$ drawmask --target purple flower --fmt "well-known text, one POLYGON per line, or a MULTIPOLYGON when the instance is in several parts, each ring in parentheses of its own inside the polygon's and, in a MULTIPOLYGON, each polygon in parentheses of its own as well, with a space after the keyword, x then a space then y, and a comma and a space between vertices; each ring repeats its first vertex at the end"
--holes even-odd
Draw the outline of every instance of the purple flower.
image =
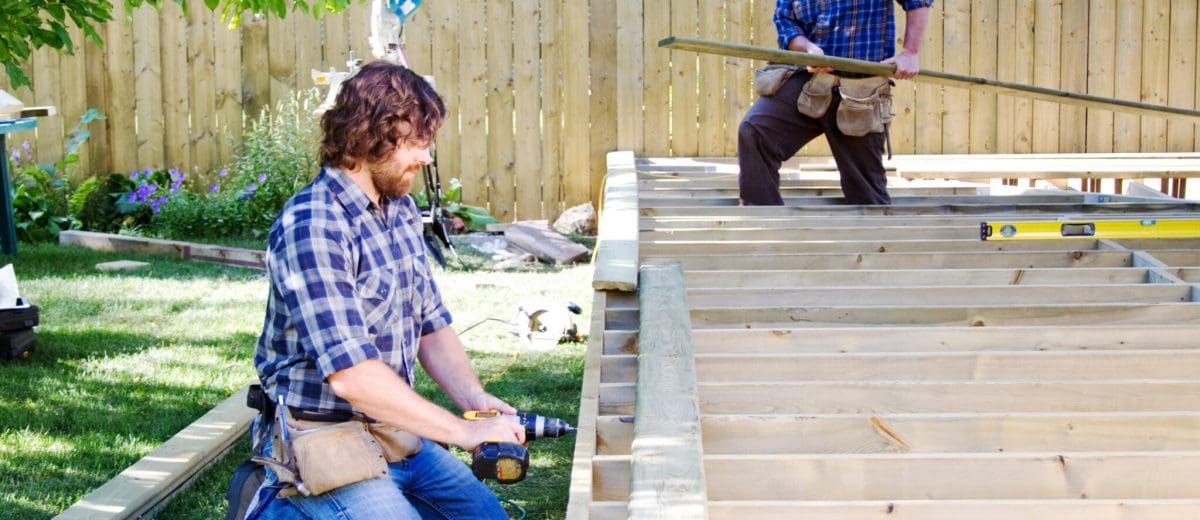
POLYGON ((11 162, 15 163, 19 163, 21 159, 21 150, 18 148, 14 148, 11 153, 11 162))
POLYGON ((129 193, 127 198, 129 202, 137 202, 138 200, 137 194, 138 195, 137 191, 133 191, 129 193))
POLYGON ((21 147, 24 151, 27 154, 32 154, 31 147, 28 140, 24 140, 21 146, 21 147))
POLYGON ((135 180, 137 179, 139 175, 139 171, 135 169, 136 170, 131 171, 130 178, 135 180))
POLYGON ((227 176, 228 172, 227 168, 223 168, 217 173, 218 177, 223 177, 227 176))
POLYGON ((209 188, 209 192, 214 192, 218 191, 219 188, 217 183, 213 182, 210 186, 209 188))
POLYGON ((245 189, 247 192, 252 193, 256 191, 258 187, 255 183, 251 182, 252 183, 248 183, 245 189))
POLYGON ((148 167, 143 170, 143 174, 147 176, 148 176, 152 175, 154 171, 152 168, 148 167))
POLYGON ((260 184, 261 183, 265 181, 268 175, 264 172, 260 172, 258 176, 258 180, 260 184))

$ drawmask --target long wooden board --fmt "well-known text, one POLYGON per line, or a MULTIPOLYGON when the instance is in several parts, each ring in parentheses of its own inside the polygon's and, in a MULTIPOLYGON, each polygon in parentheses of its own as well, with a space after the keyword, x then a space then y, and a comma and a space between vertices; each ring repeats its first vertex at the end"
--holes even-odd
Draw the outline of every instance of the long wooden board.
MULTIPOLYGON (((926 69, 912 79, 918 82, 971 89, 981 92, 1012 95, 1036 100, 1053 102, 1089 108, 1097 108, 1134 114, 1163 117, 1173 117, 1200 122, 1200 111, 1188 109, 1066 91, 1054 88, 1031 85, 926 69)), ((891 77, 896 69, 894 65, 821 55, 678 36, 671 36, 659 41, 659 46, 665 48, 731 56, 810 66, 827 66, 841 71, 891 77)))

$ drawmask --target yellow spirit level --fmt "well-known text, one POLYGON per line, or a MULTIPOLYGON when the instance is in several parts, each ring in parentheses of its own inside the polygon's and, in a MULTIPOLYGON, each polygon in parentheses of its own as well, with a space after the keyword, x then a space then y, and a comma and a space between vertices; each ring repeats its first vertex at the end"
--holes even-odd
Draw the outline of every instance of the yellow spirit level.
POLYGON ((1200 219, 1149 219, 1074 221, 1032 221, 980 222, 980 240, 1023 240, 1077 238, 1187 238, 1200 237, 1200 219))

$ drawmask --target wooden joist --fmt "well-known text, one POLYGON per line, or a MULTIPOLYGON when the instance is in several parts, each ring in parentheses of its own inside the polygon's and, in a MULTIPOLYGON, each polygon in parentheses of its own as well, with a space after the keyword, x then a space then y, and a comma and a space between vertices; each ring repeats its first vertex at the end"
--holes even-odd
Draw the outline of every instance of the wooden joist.
MULTIPOLYGON (((699 414, 698 444, 710 518, 1069 518, 1189 518, 1199 516, 1200 424, 1200 239, 1018 241, 1000 245, 980 241, 976 232, 980 220, 1086 218, 1194 218, 1200 207, 1195 201, 1156 200, 1039 190, 1007 197, 945 193, 883 208, 836 205, 837 195, 771 208, 724 206, 734 189, 724 165, 684 159, 638 161, 654 164, 654 175, 642 176, 638 226, 640 263, 679 262, 686 290, 670 302, 645 303, 633 294, 607 292, 595 326, 595 414, 587 442, 586 478, 576 474, 574 488, 587 482, 590 502, 573 507, 579 518, 626 518, 631 504, 630 486, 638 460, 634 436, 647 400, 660 399, 681 387, 637 361, 646 335, 645 314, 672 305, 686 313, 699 414), (670 170, 672 163, 706 171, 670 170)), ((796 168, 823 168, 817 159, 796 159, 796 168)), ((798 189, 822 189, 820 182, 793 181, 798 189)))
MULTIPOLYGON (((681 265, 675 263, 643 265, 640 269, 639 296, 642 310, 640 324, 636 413, 631 450, 631 477, 629 481, 629 518, 706 518, 707 505, 697 390, 690 336, 691 327, 685 305, 680 305, 686 298, 681 265)), ((600 407, 605 408, 602 397, 600 407)))
POLYGON ((605 193, 599 219, 599 234, 594 262, 595 268, 592 285, 594 290, 609 290, 632 291, 637 289, 638 269, 638 248, 637 225, 638 203, 637 175, 634 170, 634 160, 632 152, 610 152, 608 156, 608 172, 605 178, 605 193))

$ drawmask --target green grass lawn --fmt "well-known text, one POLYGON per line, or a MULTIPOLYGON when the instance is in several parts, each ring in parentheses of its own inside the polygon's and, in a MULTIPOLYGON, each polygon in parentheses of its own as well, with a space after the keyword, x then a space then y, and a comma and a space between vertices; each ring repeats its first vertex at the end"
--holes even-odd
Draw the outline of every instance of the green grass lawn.
MULTIPOLYGON (((252 348, 262 323, 267 281, 260 271, 158 257, 101 253, 78 248, 22 244, 19 256, 0 257, 0 264, 13 262, 23 296, 41 308, 36 349, 30 359, 0 364, 0 520, 50 518, 129 466, 253 379, 252 348), (151 268, 127 273, 97 272, 94 264, 119 259, 151 261, 151 268)), ((562 269, 504 273, 471 268, 435 274, 459 330, 483 322, 463 335, 477 369, 489 391, 524 409, 576 422, 583 367, 583 343, 568 343, 542 350, 523 347, 503 322, 512 318, 520 301, 536 296, 580 304, 585 312, 574 320, 586 334, 591 301, 590 265, 562 269)), ((525 482, 493 489, 527 510, 529 518, 562 518, 564 514, 574 438, 542 440, 530 446, 533 466, 525 482)), ((243 441, 159 512, 159 518, 219 519, 225 515, 223 495, 231 469, 247 456, 248 445, 243 441)), ((417 388, 444 405, 449 404, 427 377, 419 376, 417 388)))

